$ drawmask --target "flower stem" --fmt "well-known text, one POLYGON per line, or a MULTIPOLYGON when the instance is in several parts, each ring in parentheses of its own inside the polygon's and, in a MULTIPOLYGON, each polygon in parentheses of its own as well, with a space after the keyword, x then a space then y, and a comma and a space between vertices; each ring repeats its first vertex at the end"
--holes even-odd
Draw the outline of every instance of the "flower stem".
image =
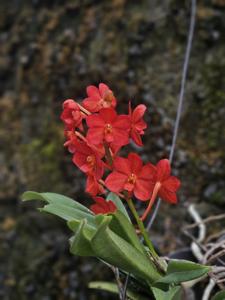
POLYGON ((133 203, 132 199, 127 199, 127 202, 130 209, 135 219, 143 237, 145 241, 145 242, 149 249, 153 257, 157 259, 158 257, 158 256, 150 239, 149 238, 146 230, 143 223, 139 217, 139 216, 133 203))
POLYGON ((87 115, 91 115, 91 112, 90 112, 83 107, 83 106, 78 103, 77 103, 81 111, 87 115))
POLYGON ((104 144, 105 152, 106 159, 109 165, 112 166, 113 162, 113 158, 111 154, 110 149, 106 143, 104 144))
POLYGON ((152 196, 149 202, 149 204, 147 208, 141 218, 142 221, 144 221, 149 213, 155 201, 159 190, 161 186, 161 183, 159 182, 158 181, 155 185, 154 189, 153 190, 152 196))

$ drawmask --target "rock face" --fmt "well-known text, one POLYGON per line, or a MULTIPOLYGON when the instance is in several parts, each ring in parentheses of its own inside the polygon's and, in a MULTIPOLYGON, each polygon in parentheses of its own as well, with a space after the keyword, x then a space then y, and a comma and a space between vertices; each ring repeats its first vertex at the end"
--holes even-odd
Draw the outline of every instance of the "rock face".
MULTIPOLYGON (((173 124, 175 117, 188 29, 190 8, 188 1, 167 0, 159 1, 130 1, 124 0, 102 1, 89 0, 81 1, 67 1, 16 0, 2 1, 0 13, 0 204, 13 204, 22 191, 29 189, 64 193, 75 196, 82 193, 84 185, 82 174, 72 165, 70 155, 63 150, 63 127, 59 119, 62 101, 67 98, 80 99, 85 98, 85 87, 90 84, 107 83, 121 102, 121 109, 126 113, 128 101, 132 99, 134 105, 143 102, 149 107, 146 119, 151 125, 145 137, 146 148, 139 150, 143 157, 154 162, 159 158, 168 157, 172 136, 173 124)), ((174 174, 179 174, 183 182, 180 194, 181 202, 194 201, 205 201, 224 208, 225 176, 224 164, 225 160, 225 47, 223 39, 225 30, 225 1, 221 0, 198 1, 197 21, 185 96, 185 103, 174 162, 174 174)))
MULTIPOLYGON (((150 128, 145 140, 148 145, 142 152, 154 160, 168 154, 176 108, 189 19, 190 6, 174 1, 163 0, 160 4, 155 1, 143 1, 138 4, 123 0, 109 1, 74 1, 66 3, 62 1, 25 1, 3 2, 0 14, 1 45, 0 52, 0 110, 1 114, 0 127, 0 140, 1 184, 0 199, 14 199, 23 189, 51 190, 73 194, 79 189, 75 185, 80 174, 71 164, 68 155, 64 155, 62 126, 59 117, 62 101, 67 98, 82 99, 85 95, 85 86, 103 81, 109 84, 122 103, 125 111, 129 98, 135 103, 143 102, 149 106, 148 117, 150 128)), ((186 92, 185 107, 179 136, 175 166, 182 167, 181 173, 184 181, 190 181, 186 197, 209 198, 219 203, 223 194, 224 186, 221 182, 225 173, 222 167, 224 160, 224 105, 225 101, 224 82, 224 72, 225 66, 223 36, 225 25, 223 15, 225 8, 225 1, 214 1, 208 6, 203 1, 198 4, 196 28, 186 92), (217 187, 214 194, 207 193, 212 182, 217 187)))

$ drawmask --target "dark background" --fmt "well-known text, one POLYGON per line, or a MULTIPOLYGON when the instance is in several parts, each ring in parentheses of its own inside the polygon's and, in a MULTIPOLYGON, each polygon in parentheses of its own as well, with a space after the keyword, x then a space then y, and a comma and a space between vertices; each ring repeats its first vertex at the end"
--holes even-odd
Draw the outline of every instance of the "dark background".
MULTIPOLYGON (((80 100, 85 97, 85 87, 103 81, 111 87, 119 101, 120 110, 126 113, 128 102, 131 98, 134 104, 143 103, 149 108, 146 117, 149 127, 144 139, 145 147, 137 150, 141 155, 154 163, 161 158, 168 157, 172 136, 190 16, 190 1, 166 0, 150 0, 136 1, 120 0, 104 1, 90 0, 78 1, 0 0, 0 298, 6 300, 36 299, 40 300, 57 299, 99 299, 99 293, 87 291, 87 283, 92 280, 111 280, 112 272, 94 259, 72 257, 68 250, 68 239, 70 234, 63 222, 51 216, 43 215, 36 211, 37 203, 21 204, 19 197, 24 190, 48 191, 62 193, 87 204, 91 201, 84 193, 84 177, 71 161, 71 157, 64 149, 63 126, 59 118, 63 100, 70 98, 80 100)), ((189 220, 186 208, 188 203, 195 203, 203 216, 224 211, 225 175, 225 120, 225 0, 220 0, 198 1, 196 26, 185 96, 185 102, 173 166, 173 173, 181 178, 182 186, 179 193, 180 205, 175 207, 163 204, 151 234, 164 256, 188 243, 179 229, 189 220)))

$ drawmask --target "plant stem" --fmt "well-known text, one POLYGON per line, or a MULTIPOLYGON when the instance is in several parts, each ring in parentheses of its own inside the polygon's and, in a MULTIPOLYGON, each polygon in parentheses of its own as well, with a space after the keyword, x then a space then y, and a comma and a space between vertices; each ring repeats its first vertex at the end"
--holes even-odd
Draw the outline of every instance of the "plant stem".
POLYGON ((148 215, 155 201, 159 190, 161 186, 161 183, 159 182, 158 181, 155 185, 151 198, 149 202, 149 204, 147 208, 141 218, 142 221, 144 221, 148 215))
POLYGON ((80 109, 83 113, 87 115, 91 115, 91 112, 90 112, 83 107, 83 106, 78 103, 77 103, 80 109))
POLYGON ((113 162, 113 158, 111 154, 110 150, 107 144, 106 143, 104 144, 105 152, 106 159, 109 165, 112 166, 113 162))
POLYGON ((158 258, 158 256, 151 241, 148 236, 148 234, 145 228, 143 223, 139 217, 139 216, 133 203, 132 199, 127 199, 127 202, 130 209, 135 219, 143 237, 145 241, 145 242, 149 249, 153 257, 156 259, 158 258))

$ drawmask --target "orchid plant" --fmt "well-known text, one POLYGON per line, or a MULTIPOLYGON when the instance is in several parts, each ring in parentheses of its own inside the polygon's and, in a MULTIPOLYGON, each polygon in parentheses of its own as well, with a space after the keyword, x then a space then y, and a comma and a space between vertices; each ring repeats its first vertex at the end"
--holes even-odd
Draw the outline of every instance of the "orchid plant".
MULTIPOLYGON (((80 104, 71 99, 64 101, 61 119, 64 123, 66 141, 64 145, 72 155, 72 162, 86 175, 86 191, 93 199, 93 204, 88 208, 68 197, 53 193, 47 193, 25 192, 22 197, 24 201, 36 199, 47 202, 41 210, 58 216, 66 221, 73 234, 70 240, 70 249, 72 254, 83 256, 94 256, 111 266, 118 268, 122 278, 129 273, 131 283, 127 291, 127 299, 148 299, 169 300, 182 299, 182 286, 185 282, 196 279, 200 279, 210 271, 209 267, 182 260, 171 260, 167 261, 158 255, 145 227, 144 222, 150 213, 153 205, 158 197, 171 204, 176 204, 178 200, 176 194, 180 186, 180 180, 176 177, 171 175, 170 163, 168 159, 162 159, 155 165, 149 162, 144 164, 139 155, 134 152, 130 152, 127 157, 120 156, 120 149, 132 142, 139 147, 143 147, 142 138, 147 125, 143 118, 146 111, 146 106, 142 104, 132 109, 130 102, 127 114, 120 114, 116 111, 117 101, 111 89, 105 83, 100 83, 98 87, 92 85, 87 87, 87 96, 80 104), (144 204, 144 213, 139 215, 135 205, 138 200, 144 204)), ((91 287, 104 289, 114 292, 118 292, 116 286, 110 283, 98 282, 89 284, 91 287)))

